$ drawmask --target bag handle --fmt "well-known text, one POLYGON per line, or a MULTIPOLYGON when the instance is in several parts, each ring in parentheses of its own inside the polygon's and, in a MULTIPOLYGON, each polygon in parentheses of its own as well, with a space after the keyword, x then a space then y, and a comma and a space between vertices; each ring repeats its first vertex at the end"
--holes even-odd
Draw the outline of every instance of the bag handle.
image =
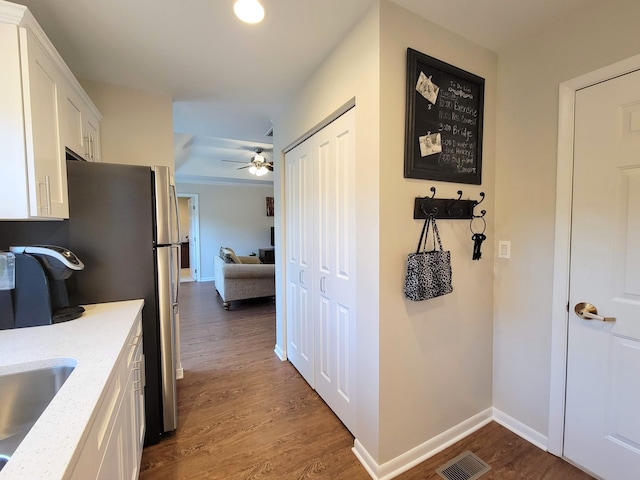
POLYGON ((420 249, 424 237, 424 242, 423 251, 426 250, 426 243, 428 235, 428 226, 430 222, 431 216, 432 215, 427 215, 425 219, 417 247, 416 253, 420 253, 420 249))
POLYGON ((433 235, 433 250, 436 251, 436 241, 437 241, 440 251, 443 251, 443 248, 437 225, 435 219, 434 215, 428 215, 425 220, 425 222, 422 229, 417 248, 416 253, 420 253, 420 248, 422 244, 422 251, 427 251, 427 246, 429 227, 430 223, 432 225, 433 235))
POLYGON ((434 232, 434 250, 436 249, 435 244, 436 239, 437 241, 441 252, 443 249, 442 243, 440 237, 437 225, 434 218, 432 222, 432 228, 434 232))

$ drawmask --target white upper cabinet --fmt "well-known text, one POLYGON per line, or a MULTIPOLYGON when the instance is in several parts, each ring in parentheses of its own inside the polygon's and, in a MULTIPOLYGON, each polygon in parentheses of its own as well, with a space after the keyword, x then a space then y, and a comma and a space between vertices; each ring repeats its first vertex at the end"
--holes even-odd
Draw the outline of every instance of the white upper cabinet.
POLYGON ((90 161, 97 162, 101 161, 100 150, 100 128, 99 117, 94 115, 90 112, 86 111, 83 119, 84 131, 83 129, 84 148, 85 146, 84 154, 86 159, 90 161))
POLYGON ((23 219, 62 219, 69 218, 65 147, 88 160, 99 160, 99 113, 26 7, 0 0, 0 111, 0 145, 4 146, 0 160, 0 220, 23 219))
POLYGON ((83 119, 84 117, 82 103, 78 95, 71 90, 65 92, 61 113, 62 131, 65 146, 78 155, 84 154, 84 141, 83 134, 84 130, 83 119))
POLYGON ((66 89, 64 99, 61 111, 62 133, 63 145, 77 155, 88 161, 100 161, 100 115, 93 109, 80 96, 75 90, 66 89))

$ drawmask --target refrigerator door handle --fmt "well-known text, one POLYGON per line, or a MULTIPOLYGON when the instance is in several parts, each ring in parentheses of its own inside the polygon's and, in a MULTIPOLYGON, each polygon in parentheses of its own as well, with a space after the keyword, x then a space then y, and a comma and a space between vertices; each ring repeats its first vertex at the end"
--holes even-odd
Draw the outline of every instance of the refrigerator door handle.
MULTIPOLYGON (((171 233, 173 237, 171 240, 171 244, 180 244, 181 240, 180 232, 180 228, 178 204, 178 198, 175 186, 172 182, 169 186, 170 192, 170 196, 173 203, 170 208, 170 213, 171 233)), ((171 176, 170 183, 173 179, 171 176)))
POLYGON ((172 248, 172 266, 173 286, 172 284, 173 292, 173 305, 174 313, 177 313, 179 303, 180 281, 180 273, 181 269, 180 260, 180 245, 175 245, 170 248, 172 248))

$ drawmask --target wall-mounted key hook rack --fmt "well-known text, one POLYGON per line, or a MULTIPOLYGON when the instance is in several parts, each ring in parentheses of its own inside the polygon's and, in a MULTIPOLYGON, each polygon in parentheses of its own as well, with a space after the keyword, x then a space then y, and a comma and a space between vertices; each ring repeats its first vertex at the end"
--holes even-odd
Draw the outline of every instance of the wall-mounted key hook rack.
MULTIPOLYGON (((432 215, 438 219, 470 219, 479 217, 474 212, 475 207, 484 201, 485 196, 484 191, 480 193, 481 198, 479 201, 467 199, 462 200, 463 190, 457 190, 458 198, 449 199, 435 198, 436 194, 436 188, 431 186, 430 191, 432 192, 431 196, 419 197, 415 197, 414 208, 414 219, 425 219, 428 215, 432 215)), ((482 210, 480 216, 486 215, 486 210, 482 210)))

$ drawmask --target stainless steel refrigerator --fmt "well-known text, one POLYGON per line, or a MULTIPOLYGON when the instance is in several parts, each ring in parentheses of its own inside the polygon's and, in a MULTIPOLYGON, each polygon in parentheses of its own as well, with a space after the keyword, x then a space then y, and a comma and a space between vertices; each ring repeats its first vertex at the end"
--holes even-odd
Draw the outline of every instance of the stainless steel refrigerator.
POLYGON ((180 242, 177 200, 173 178, 168 167, 152 167, 85 162, 69 160, 67 164, 70 213, 67 247, 82 259, 86 267, 82 274, 72 280, 69 289, 71 299, 77 304, 96 303, 141 298, 145 300, 143 311, 143 348, 145 360, 145 381, 146 445, 156 444, 162 435, 174 431, 177 426, 175 332, 178 309, 180 262, 180 242))

